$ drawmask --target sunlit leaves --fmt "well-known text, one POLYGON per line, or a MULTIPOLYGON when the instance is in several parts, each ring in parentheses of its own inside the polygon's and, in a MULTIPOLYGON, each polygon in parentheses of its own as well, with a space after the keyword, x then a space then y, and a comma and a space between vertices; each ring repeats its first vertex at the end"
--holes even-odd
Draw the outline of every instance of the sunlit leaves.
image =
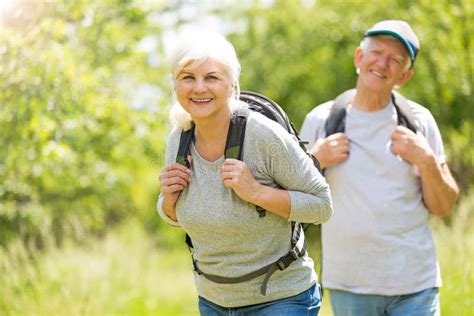
POLYGON ((57 243, 65 236, 81 239, 84 232, 103 232, 109 224, 133 214, 141 216, 144 220, 155 217, 152 210, 158 189, 157 183, 149 183, 156 179, 149 167, 149 161, 155 159, 163 149, 164 135, 163 119, 150 113, 137 111, 130 106, 131 95, 122 92, 122 83, 118 78, 127 78, 136 85, 163 85, 161 69, 150 70, 146 62, 146 55, 134 49, 146 32, 160 30, 146 24, 146 11, 129 1, 47 3, 33 1, 23 3, 17 8, 18 18, 2 21, 5 31, 0 34, 1 69, 0 122, 1 127, 0 142, 2 150, 0 154, 0 246, 17 237, 41 247, 45 234, 52 234, 57 243), (136 133, 136 126, 140 126, 140 133, 136 133))

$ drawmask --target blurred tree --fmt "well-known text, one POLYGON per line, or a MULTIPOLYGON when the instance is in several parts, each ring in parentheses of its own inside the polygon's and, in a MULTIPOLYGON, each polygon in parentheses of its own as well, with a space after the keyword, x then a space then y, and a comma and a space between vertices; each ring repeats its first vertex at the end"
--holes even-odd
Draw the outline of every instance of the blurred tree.
POLYGON ((156 93, 167 88, 166 71, 162 62, 150 67, 147 52, 142 49, 144 35, 159 35, 160 27, 149 22, 148 13, 162 9, 163 5, 158 3, 153 7, 142 6, 132 1, 109 0, 100 2, 90 1, 38 2, 34 1, 15 2, 1 17, 0 52, 1 57, 0 138, 0 247, 17 236, 34 246, 40 246, 47 242, 60 242, 65 235, 80 239, 88 232, 102 233, 107 226, 133 213, 150 222, 157 223, 152 207, 158 191, 156 172, 159 168, 167 130, 165 121, 160 113, 164 100, 158 96, 152 98, 155 104, 152 108, 135 109, 130 106, 139 96, 135 91, 142 87, 154 87, 156 93))
POLYGON ((401 91, 406 96, 428 107, 436 118, 444 138, 451 166, 458 180, 466 191, 474 182, 473 112, 472 107, 473 89, 474 56, 472 35, 474 31, 474 6, 472 1, 445 1, 425 0, 411 1, 395 0, 385 1, 382 6, 359 0, 344 1, 277 0, 273 1, 261 1, 230 10, 222 9, 221 13, 242 27, 230 36, 232 41, 237 46, 242 65, 242 89, 259 91, 273 98, 283 106, 296 125, 300 126, 305 115, 316 105, 332 99, 343 91, 355 85, 356 75, 353 63, 354 52, 365 32, 372 24, 384 19, 403 19, 410 23, 420 38, 421 49, 414 68, 415 76, 401 91))

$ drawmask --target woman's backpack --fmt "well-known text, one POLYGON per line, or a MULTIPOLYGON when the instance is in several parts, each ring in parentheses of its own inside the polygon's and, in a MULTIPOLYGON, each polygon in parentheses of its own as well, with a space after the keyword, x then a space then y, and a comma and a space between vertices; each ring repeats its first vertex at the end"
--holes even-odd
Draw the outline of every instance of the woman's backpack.
MULTIPOLYGON (((298 133, 294 126, 290 121, 287 115, 277 103, 270 99, 260 94, 253 92, 241 92, 239 99, 247 103, 248 107, 238 109, 233 113, 230 125, 224 154, 225 158, 231 158, 242 160, 243 145, 245 137, 245 131, 247 119, 250 111, 258 112, 270 119, 277 122, 284 127, 287 132, 294 136, 295 141, 297 141, 301 149, 311 157, 316 168, 320 169, 318 160, 313 156, 305 151, 307 142, 300 140, 298 133)), ((216 283, 237 283, 244 282, 265 274, 266 275, 262 284, 260 291, 262 295, 266 295, 266 291, 268 280, 275 271, 285 269, 294 261, 303 256, 306 252, 306 241, 304 237, 304 231, 302 223, 291 222, 292 229, 291 240, 291 247, 288 253, 280 258, 276 261, 248 274, 232 278, 207 274, 201 271, 198 266, 196 261, 193 256, 193 265, 195 272, 216 283)), ((181 133, 179 148, 175 161, 190 168, 190 163, 187 158, 190 151, 190 147, 194 133, 195 127, 193 123, 191 129, 181 133)), ((186 233, 186 242, 192 254, 194 250, 191 238, 186 233)), ((259 217, 264 217, 266 214, 263 208, 256 206, 259 217)))

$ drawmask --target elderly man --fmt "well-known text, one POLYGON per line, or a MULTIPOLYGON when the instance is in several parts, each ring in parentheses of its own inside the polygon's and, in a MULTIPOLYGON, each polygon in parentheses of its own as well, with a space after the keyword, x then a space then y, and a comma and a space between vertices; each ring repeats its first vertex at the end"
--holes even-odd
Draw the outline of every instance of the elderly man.
POLYGON ((413 65, 420 46, 417 36, 406 22, 397 20, 385 20, 376 24, 366 32, 364 39, 355 51, 354 63, 358 74, 356 88, 345 92, 334 100, 318 106, 307 115, 301 131, 301 137, 310 141, 308 147, 319 160, 332 191, 334 214, 332 220, 322 226, 323 266, 323 285, 330 290, 330 297, 335 315, 440 315, 438 288, 442 285, 431 231, 428 225, 429 215, 446 216, 452 211, 459 189, 448 168, 439 129, 429 110, 392 90, 406 83, 413 77, 413 65))

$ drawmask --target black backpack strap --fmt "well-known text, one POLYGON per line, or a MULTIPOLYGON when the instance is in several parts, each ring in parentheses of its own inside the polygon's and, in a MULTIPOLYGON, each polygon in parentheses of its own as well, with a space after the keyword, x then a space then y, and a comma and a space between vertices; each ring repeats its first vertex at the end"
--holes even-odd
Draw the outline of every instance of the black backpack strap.
POLYGON ((176 158, 176 162, 185 166, 190 169, 190 162, 188 161, 188 157, 190 150, 190 146, 194 135, 195 125, 193 121, 190 129, 186 131, 182 131, 181 133, 179 146, 178 151, 176 158))
POLYGON ((194 247, 193 246, 192 241, 189 235, 186 232, 185 237, 185 241, 191 253, 192 252, 193 252, 194 247))
MULTIPOLYGON (((351 89, 344 92, 335 99, 329 115, 325 123, 326 137, 332 134, 345 131, 345 124, 346 110, 347 106, 351 101, 356 92, 355 89, 351 89)), ((410 106, 406 98, 397 92, 392 92, 392 101, 397 112, 397 121, 398 125, 404 126, 416 133, 419 128, 418 127, 416 119, 410 106)))
POLYGON ((335 99, 332 107, 331 108, 330 113, 325 123, 325 127, 326 137, 333 134, 345 131, 345 125, 346 109, 348 105, 352 100, 355 94, 355 89, 351 89, 346 91, 341 94, 335 99))
POLYGON ((228 134, 224 154, 225 158, 232 158, 242 160, 243 145, 245 137, 246 124, 248 116, 249 116, 250 110, 246 108, 240 108, 235 111, 232 115, 228 131, 228 134))
POLYGON ((398 125, 403 126, 407 128, 416 133, 418 129, 417 122, 413 112, 406 98, 400 94, 396 92, 392 92, 392 101, 394 105, 397 112, 397 121, 398 125))
MULTIPOLYGON (((347 107, 351 102, 356 92, 356 89, 350 89, 337 96, 334 101, 327 119, 325 123, 325 137, 329 136, 336 133, 345 133, 345 125, 346 111, 347 107)), ((322 169, 321 172, 324 177, 325 169, 322 169)))
MULTIPOLYGON (((248 108, 238 108, 232 115, 229 127, 225 150, 224 154, 225 158, 232 158, 242 160, 244 139, 245 139, 246 124, 250 111, 248 108)), ((255 206, 260 218, 266 215, 265 209, 259 206, 255 206)))
POLYGON ((293 262, 299 258, 304 256, 306 252, 306 242, 301 224, 292 222, 291 250, 287 254, 281 257, 276 261, 250 273, 237 277, 225 277, 204 273, 198 266, 193 257, 193 266, 196 273, 215 283, 226 284, 233 284, 248 281, 262 275, 266 275, 261 285, 260 292, 262 295, 266 295, 267 285, 270 278, 277 270, 284 270, 293 262))

